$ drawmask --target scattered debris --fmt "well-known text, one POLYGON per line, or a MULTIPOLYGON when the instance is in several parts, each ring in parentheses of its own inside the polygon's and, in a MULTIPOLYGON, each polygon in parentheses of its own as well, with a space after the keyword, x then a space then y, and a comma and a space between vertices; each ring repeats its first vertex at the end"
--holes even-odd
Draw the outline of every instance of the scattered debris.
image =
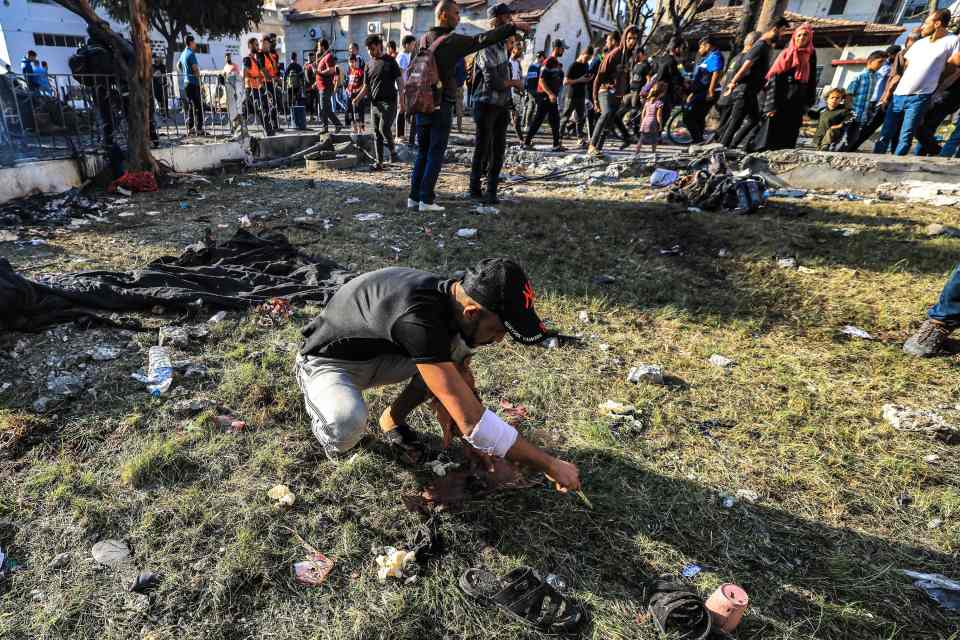
POLYGON ((960 611, 960 582, 948 578, 941 574, 933 574, 916 572, 903 569, 902 573, 908 577, 915 579, 913 585, 924 592, 932 599, 945 609, 953 611, 960 611))
POLYGON ((310 554, 306 560, 294 563, 293 567, 294 579, 299 583, 310 586, 318 586, 324 582, 332 570, 335 562, 320 552, 316 552, 310 554))
POLYGON ((924 461, 930 464, 937 464, 940 460, 940 456, 936 454, 931 454, 924 456, 924 461))
POLYGON ((175 326, 162 326, 159 330, 159 338, 158 342, 159 346, 171 346, 184 347, 189 345, 190 335, 188 331, 185 327, 175 326))
POLYGON ((148 350, 148 368, 146 376, 135 372, 131 377, 147 385, 148 392, 153 396, 158 397, 168 391, 172 385, 173 377, 173 369, 168 352, 163 346, 154 346, 148 350))
POLYGON ((478 231, 476 228, 462 228, 457 231, 455 235, 460 238, 467 239, 472 239, 477 237, 478 231))
POLYGON ((683 248, 679 243, 668 248, 659 250, 659 254, 663 256, 670 256, 683 255, 683 248))
POLYGON ((681 571, 681 575, 685 578, 692 578, 699 574, 702 570, 701 566, 695 563, 691 563, 683 567, 681 571))
POLYGON ((734 507, 736 503, 736 498, 733 496, 721 494, 721 503, 723 508, 730 509, 734 507))
POLYGON ((269 490, 268 495, 270 498, 276 501, 278 505, 288 507, 293 506, 297 496, 285 485, 281 484, 275 486, 269 490))
POLYGON ((129 558, 131 554, 129 547, 123 541, 115 539, 107 539, 94 544, 91 551, 94 560, 100 564, 115 567, 129 558))
POLYGON ((436 476, 443 477, 447 475, 447 470, 459 468, 460 464, 455 462, 444 462, 438 459, 436 460, 429 461, 425 464, 436 476))
POLYGON ((33 408, 36 413, 45 413, 52 399, 46 396, 41 396, 33 402, 33 408))
POLYGON ((551 573, 544 578, 544 582, 545 582, 554 588, 558 591, 563 591, 567 589, 568 585, 567 580, 563 577, 553 573, 551 573))
POLYGON ((416 560, 416 554, 411 551, 399 550, 393 547, 384 547, 383 554, 376 556, 376 563, 379 568, 377 575, 378 579, 381 583, 385 583, 388 577, 394 577, 400 579, 405 579, 403 572, 407 565, 416 560))
POLYGON ((943 519, 936 517, 929 520, 927 524, 927 529, 932 530, 937 529, 941 527, 943 523, 943 519))
POLYGON ((713 419, 710 419, 698 422, 694 426, 700 431, 702 435, 709 437, 714 437, 712 431, 714 429, 729 429, 734 427, 737 423, 713 419))
POLYGON ((654 384, 660 385, 664 384, 664 378, 662 366, 656 365, 641 364, 631 368, 628 374, 627 381, 638 385, 641 382, 648 382, 654 384))
POLYGON ((66 552, 56 555, 47 565, 47 570, 55 570, 60 569, 68 565, 71 560, 71 554, 66 552))
POLYGON ((661 168, 656 168, 651 175, 650 180, 650 186, 654 188, 661 188, 669 186, 675 182, 676 182, 679 177, 679 173, 673 170, 661 168))
POLYGON ((885 200, 895 200, 926 203, 936 206, 946 207, 960 205, 960 187, 956 182, 948 183, 941 183, 913 180, 906 180, 893 183, 884 183, 879 185, 876 190, 878 198, 885 200))
POLYGON ((718 354, 712 354, 709 359, 709 363, 717 367, 726 369, 732 367, 737 363, 735 361, 722 355, 718 354))
POLYGON ((646 429, 647 425, 644 415, 633 405, 626 405, 610 399, 598 407, 610 421, 608 428, 615 439, 622 441, 631 440, 642 433, 646 429))
POLYGON ((924 228, 924 233, 930 237, 942 236, 951 237, 960 237, 960 229, 950 227, 937 223, 931 223, 924 228))
POLYGON ((552 336, 545 339, 538 343, 538 346, 548 349, 555 349, 561 347, 561 342, 559 337, 555 336, 552 336))
POLYGON ((867 340, 873 340, 874 338, 871 334, 862 329, 852 325, 846 325, 839 331, 842 333, 850 336, 867 340))
POLYGON ((14 242, 19 240, 19 236, 12 232, 5 230, 0 230, 0 242, 14 242))
POLYGON ((122 350, 116 347, 106 346, 98 346, 90 352, 91 358, 96 361, 107 361, 116 359, 122 354, 122 350))
POLYGON ((717 256, 721 258, 727 257, 731 256, 729 250, 722 248, 718 250, 717 256))
POLYGON ((374 212, 367 213, 361 213, 354 216, 355 219, 362 222, 367 222, 379 220, 383 218, 382 214, 374 212))
POLYGON ((227 312, 222 310, 212 316, 207 322, 210 324, 217 324, 223 322, 227 317, 227 312))
POLYGON ((361 199, 357 197, 350 197, 345 200, 344 204, 349 205, 353 204, 357 204, 361 202, 361 199))
POLYGON ((272 298, 255 309, 261 316, 261 320, 260 324, 266 326, 271 326, 286 323, 293 315, 293 308, 286 298, 272 298))
POLYGON ((768 190, 765 195, 769 197, 796 198, 805 198, 808 192, 802 189, 784 188, 779 188, 781 189, 768 190))
POLYGON ((580 322, 585 323, 589 323, 592 321, 589 312, 586 310, 581 310, 578 314, 578 318, 580 322))
POLYGON ((518 404, 513 404, 506 400, 502 399, 500 401, 500 407, 504 414, 507 416, 506 421, 507 422, 516 428, 525 420, 529 417, 528 409, 524 405, 518 404))
POLYGON ((718 587, 705 602, 705 606, 715 626, 721 633, 729 634, 736 630, 749 604, 749 598, 746 592, 739 586, 731 583, 726 583, 718 587))
POLYGON ((138 574, 129 590, 130 592, 139 593, 144 593, 158 586, 161 578, 159 574, 151 571, 146 571, 138 574))
POLYGON ((735 492, 735 497, 740 500, 743 500, 747 502, 753 503, 757 502, 761 498, 758 492, 748 489, 740 489, 735 492))
POLYGON ((882 407, 882 416, 893 428, 899 431, 918 432, 927 433, 948 444, 955 444, 960 443, 960 427, 947 422, 944 417, 934 411, 911 409, 901 405, 887 404, 882 407))
POLYGON ((206 398, 198 398, 196 399, 185 399, 176 401, 170 405, 170 411, 175 416, 183 418, 193 417, 201 413, 216 408, 216 402, 206 398))
POLYGON ((777 266, 781 268, 792 269, 797 268, 798 264, 796 258, 789 257, 787 258, 781 258, 777 260, 777 266))
POLYGON ((477 205, 472 211, 475 213, 483 215, 494 215, 499 214, 499 209, 493 206, 485 206, 477 205))

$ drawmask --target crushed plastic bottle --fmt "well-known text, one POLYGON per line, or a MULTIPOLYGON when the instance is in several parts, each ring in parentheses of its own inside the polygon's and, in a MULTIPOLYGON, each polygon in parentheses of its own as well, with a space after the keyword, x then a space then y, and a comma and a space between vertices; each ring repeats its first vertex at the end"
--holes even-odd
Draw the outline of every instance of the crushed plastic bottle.
POLYGON ((544 581, 558 591, 564 591, 567 587, 567 582, 563 577, 552 573, 547 575, 544 581))
POLYGON ((173 369, 167 348, 155 346, 149 349, 148 356, 148 380, 147 389, 153 397, 158 397, 167 392, 172 385, 173 373, 173 369))

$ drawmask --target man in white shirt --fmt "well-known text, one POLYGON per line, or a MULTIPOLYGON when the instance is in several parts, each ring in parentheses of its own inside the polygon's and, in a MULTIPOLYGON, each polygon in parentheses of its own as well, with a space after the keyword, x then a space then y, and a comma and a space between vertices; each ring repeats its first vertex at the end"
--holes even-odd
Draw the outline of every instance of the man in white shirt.
MULTIPOLYGON (((408 34, 402 38, 401 42, 403 51, 397 56, 397 62, 403 74, 404 82, 406 79, 406 73, 411 61, 413 53, 416 47, 416 38, 408 34)), ((402 94, 401 93, 398 109, 396 127, 396 138, 402 140, 404 137, 406 117, 402 94)), ((409 144, 412 146, 414 142, 415 131, 415 127, 411 126, 409 144)))
POLYGON ((923 37, 907 50, 905 55, 906 61, 902 74, 893 77, 889 80, 894 87, 891 103, 887 109, 880 140, 874 151, 878 153, 885 153, 893 140, 897 139, 895 151, 896 155, 908 155, 915 132, 920 125, 948 65, 952 72, 960 63, 960 38, 948 34, 947 28, 952 18, 950 10, 942 9, 931 13, 921 28, 923 37))

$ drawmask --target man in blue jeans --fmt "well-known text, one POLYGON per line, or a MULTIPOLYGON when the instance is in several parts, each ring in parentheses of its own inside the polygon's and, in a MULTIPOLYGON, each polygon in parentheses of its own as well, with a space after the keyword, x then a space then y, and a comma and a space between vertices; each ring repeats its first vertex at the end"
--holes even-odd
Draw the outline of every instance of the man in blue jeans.
POLYGON ((922 38, 907 50, 905 56, 905 66, 901 75, 891 78, 891 83, 894 87, 892 99, 887 109, 880 139, 874 149, 875 153, 886 153, 891 144, 896 140, 895 154, 908 155, 915 132, 921 125, 933 95, 937 90, 942 74, 948 63, 954 66, 960 64, 960 39, 946 32, 952 18, 949 10, 943 9, 931 13, 921 27, 922 38))
POLYGON ((439 38, 444 38, 435 48, 434 54, 440 86, 434 88, 434 104, 441 105, 431 114, 416 113, 414 122, 417 128, 418 152, 411 179, 411 188, 407 202, 408 209, 417 209, 422 212, 441 212, 445 208, 436 204, 435 188, 438 180, 449 138, 456 105, 457 86, 455 78, 455 67, 458 60, 483 48, 502 42, 518 31, 529 33, 531 26, 521 22, 511 22, 474 36, 467 36, 453 32, 461 20, 459 7, 454 0, 440 0, 435 9, 436 26, 427 31, 421 40, 419 49, 428 48, 439 38))
POLYGON ((948 336, 960 323, 960 265, 952 273, 941 293, 938 303, 928 311, 927 318, 916 333, 904 344, 903 350, 908 354, 921 357, 930 357, 940 352, 948 336))

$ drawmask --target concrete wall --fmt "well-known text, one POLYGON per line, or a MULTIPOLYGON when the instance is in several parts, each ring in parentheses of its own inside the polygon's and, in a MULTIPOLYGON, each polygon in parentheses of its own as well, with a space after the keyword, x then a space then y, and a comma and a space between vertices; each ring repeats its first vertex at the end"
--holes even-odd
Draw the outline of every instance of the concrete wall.
POLYGON ((577 0, 557 0, 540 19, 535 28, 532 35, 532 43, 528 39, 526 50, 521 65, 524 71, 534 61, 536 52, 545 49, 548 56, 551 51, 546 47, 548 35, 551 44, 560 38, 569 46, 561 61, 565 69, 575 61, 578 47, 585 48, 590 42, 590 30, 577 0))
POLYGON ((790 0, 787 10, 806 16, 817 17, 840 18, 849 20, 873 22, 876 18, 881 4, 880 0, 847 0, 844 12, 837 14, 830 14, 831 0, 790 0))

